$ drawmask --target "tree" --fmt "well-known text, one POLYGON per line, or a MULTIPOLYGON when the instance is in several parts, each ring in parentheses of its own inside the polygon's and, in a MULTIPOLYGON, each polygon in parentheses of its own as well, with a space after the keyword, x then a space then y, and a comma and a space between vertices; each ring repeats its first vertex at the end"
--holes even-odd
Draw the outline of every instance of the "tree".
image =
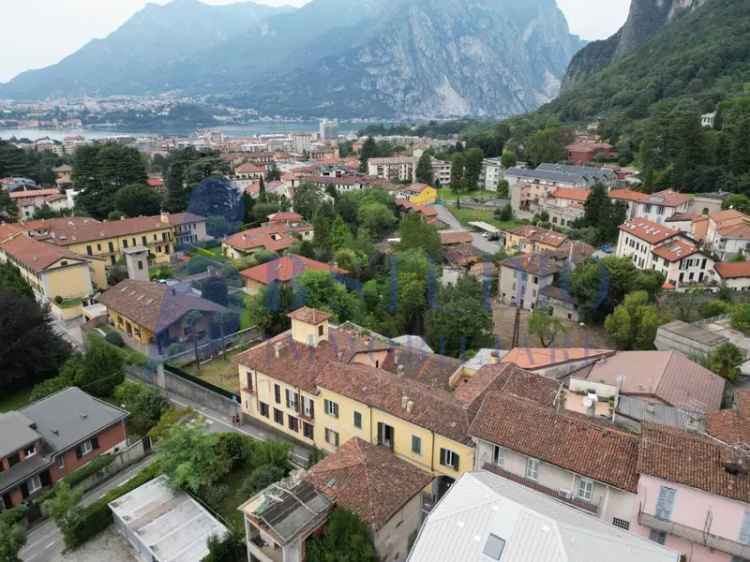
POLYGON ((498 220, 504 222, 508 222, 514 220, 514 215, 512 207, 509 203, 501 209, 495 210, 495 215, 498 220))
POLYGON ((55 522, 63 535, 66 547, 71 548, 75 543, 74 530, 77 526, 80 520, 80 513, 79 505, 82 495, 80 491, 73 491, 69 485, 63 480, 55 484, 54 493, 49 500, 44 502, 44 506, 50 516, 55 522))
POLYGON ((363 145, 360 151, 360 164, 359 171, 362 173, 368 173, 368 165, 369 159, 377 156, 378 150, 377 145, 374 139, 370 135, 363 144, 363 145))
POLYGON ((318 256, 322 261, 328 261, 333 254, 332 239, 331 234, 333 223, 336 217, 335 213, 331 205, 326 203, 320 206, 317 211, 313 222, 314 230, 314 238, 313 242, 318 256))
POLYGON ((186 490, 198 495, 203 489, 220 480, 231 468, 224 456, 216 454, 219 435, 206 433, 203 427, 194 425, 174 425, 167 436, 161 443, 157 455, 157 460, 171 487, 186 490))
POLYGON ((378 202, 366 202, 361 205, 358 212, 358 220, 359 224, 377 238, 381 238, 392 232, 396 224, 397 219, 389 206, 378 202))
POLYGON ((272 337, 290 329, 291 323, 288 314, 297 307, 294 291, 291 286, 274 282, 249 300, 247 307, 250 323, 260 328, 266 336, 272 337))
POLYGON ((612 201, 608 196, 607 189, 604 185, 597 183, 591 190, 584 206, 584 217, 575 224, 576 228, 585 228, 590 227, 596 229, 596 244, 615 241, 619 232, 619 225, 625 222, 627 209, 624 204, 612 201))
POLYGON ((45 311, 32 299, 20 296, 17 291, 0 288, 0 362, 0 387, 6 389, 30 387, 44 379, 54 375, 70 353, 70 346, 53 330, 50 319, 45 311))
POLYGON ((450 189, 458 195, 458 206, 460 209, 460 196, 466 190, 465 173, 465 167, 466 161, 463 152, 455 153, 452 160, 451 177, 450 189))
POLYGON ((744 354, 732 343, 724 343, 712 351, 706 358, 704 362, 704 366, 725 379, 731 382, 735 382, 739 374, 739 367, 745 360, 744 354))
POLYGON ((26 543, 26 533, 25 516, 27 508, 23 507, 17 507, 0 513, 0 562, 22 562, 18 555, 20 551, 26 543))
POLYGON ((30 286, 21 275, 17 267, 9 262, 4 263, 0 263, 0 291, 11 291, 22 297, 30 299, 34 299, 34 293, 30 286))
POLYGON ((113 395, 114 400, 130 413, 129 421, 139 434, 145 434, 158 422, 168 406, 168 402, 162 397, 157 389, 137 382, 126 380, 115 388, 113 395))
POLYGON ((744 194, 730 194, 723 199, 722 204, 722 209, 734 209, 743 213, 750 213, 750 197, 744 194))
POLYGON ((501 164, 503 168, 508 169, 516 166, 517 162, 517 156, 515 152, 508 149, 503 151, 501 158, 501 164))
POLYGON ((658 327, 664 323, 655 306, 649 304, 649 295, 644 291, 637 291, 627 295, 622 305, 617 306, 612 314, 608 316, 605 322, 605 328, 612 339, 620 350, 650 350, 654 348, 654 342, 658 327))
POLYGON ((331 249, 335 252, 350 245, 353 240, 353 236, 349 228, 340 215, 336 215, 331 228, 330 238, 331 242, 331 249))
POLYGON ((525 146, 525 153, 529 161, 535 166, 545 162, 549 162, 553 163, 565 160, 567 156, 566 146, 572 142, 574 137, 571 130, 558 127, 553 127, 539 130, 530 136, 525 146))
POLYGON ((124 381, 124 362, 120 351, 100 338, 90 337, 87 341, 87 349, 77 365, 75 380, 75 384, 94 396, 105 398, 111 396, 115 388, 124 381))
POLYGON ((254 469, 244 481, 242 486, 243 494, 250 498, 270 485, 277 482, 286 476, 286 472, 283 467, 273 464, 264 464, 254 469))
POLYGON ((312 183, 304 182, 295 190, 294 199, 294 210, 299 214, 307 221, 312 221, 315 217, 323 201, 323 194, 321 189, 312 183))
POLYGON ((750 333, 750 304, 736 304, 730 315, 732 327, 745 333, 750 333))
POLYGON ((330 516, 322 534, 318 536, 312 536, 307 543, 307 562, 377 562, 377 557, 368 528, 356 514, 337 507, 330 516))
POLYGON ((553 316, 552 310, 547 310, 538 308, 533 311, 529 320, 528 328, 529 334, 537 336, 541 346, 546 348, 551 346, 559 334, 565 334, 568 330, 561 320, 553 316))
POLYGON ((472 191, 478 188, 484 157, 484 154, 480 148, 472 148, 464 152, 465 164, 465 178, 464 182, 467 190, 472 191))
POLYGON ((267 173, 265 178, 267 182, 280 181, 281 179, 281 172, 275 162, 272 162, 268 169, 267 173))
POLYGON ((211 276, 203 284, 201 291, 202 297, 221 306, 227 306, 229 300, 227 282, 223 277, 211 276))
POLYGON ((424 151, 418 162, 416 172, 416 177, 417 181, 429 185, 433 185, 432 159, 430 151, 424 151))
POLYGON ((332 274, 326 271, 307 270, 297 278, 296 286, 298 293, 296 297, 298 301, 312 308, 322 309, 332 312, 340 322, 357 321, 362 317, 362 304, 357 295, 348 291, 344 285, 335 280, 332 274))
POLYGON ((115 196, 115 208, 127 217, 150 216, 156 215, 160 213, 162 203, 162 199, 160 195, 150 187, 144 184, 130 184, 118 190, 115 196))
POLYGON ((508 198, 510 195, 510 190, 509 181, 502 179, 498 181, 497 190, 497 196, 500 198, 508 198))
POLYGON ((200 562, 242 562, 247 559, 247 555, 244 534, 240 535, 234 530, 230 530, 228 534, 220 539, 217 535, 212 535, 208 538, 207 545, 210 553, 200 562))
POLYGON ((18 209, 15 202, 6 191, 0 189, 0 222, 16 222, 18 219, 18 209))
MULTIPOLYGON (((207 231, 210 236, 221 237, 238 229, 243 222, 245 211, 241 196, 227 179, 219 176, 211 176, 204 179, 192 189, 188 209, 191 213, 208 218, 207 231)), ((255 211, 261 206, 256 205, 255 211)))
POLYGON ((417 213, 411 213, 404 216, 401 222, 400 229, 400 238, 399 251, 405 251, 418 248, 423 250, 434 263, 441 263, 443 254, 440 236, 437 229, 433 225, 427 224, 417 213))

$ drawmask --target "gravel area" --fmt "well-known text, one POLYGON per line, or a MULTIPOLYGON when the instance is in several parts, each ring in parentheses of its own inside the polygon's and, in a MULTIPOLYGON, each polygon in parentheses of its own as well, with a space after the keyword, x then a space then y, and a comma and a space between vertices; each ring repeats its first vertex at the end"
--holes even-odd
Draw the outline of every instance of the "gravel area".
POLYGON ((125 539, 115 531, 112 526, 95 538, 89 541, 77 550, 63 554, 57 554, 55 557, 51 558, 51 562, 102 562, 105 560, 108 562, 137 562, 137 559, 132 552, 131 548, 125 539))

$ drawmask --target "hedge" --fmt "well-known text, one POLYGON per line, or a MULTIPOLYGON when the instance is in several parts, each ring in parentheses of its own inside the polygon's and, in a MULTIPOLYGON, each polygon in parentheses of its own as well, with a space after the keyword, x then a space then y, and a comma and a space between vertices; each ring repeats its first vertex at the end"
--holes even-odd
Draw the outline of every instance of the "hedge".
POLYGON ((99 456, 79 469, 63 478, 63 479, 69 486, 74 487, 81 483, 81 482, 102 469, 108 466, 113 462, 115 457, 110 454, 105 454, 99 456))
POLYGON ((107 528, 113 521, 112 514, 108 506, 109 503, 130 492, 158 476, 161 472, 158 463, 153 463, 140 471, 135 477, 118 487, 113 489, 96 501, 80 510, 80 515, 68 531, 64 535, 67 550, 77 548, 93 537, 107 528))

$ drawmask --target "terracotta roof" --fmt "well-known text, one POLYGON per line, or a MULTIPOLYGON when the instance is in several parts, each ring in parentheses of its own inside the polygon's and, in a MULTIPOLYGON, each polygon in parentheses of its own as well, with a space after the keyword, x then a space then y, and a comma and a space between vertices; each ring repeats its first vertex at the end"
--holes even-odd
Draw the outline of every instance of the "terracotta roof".
POLYGON ((565 199, 583 203, 587 200, 591 190, 585 189, 563 188, 559 188, 551 194, 551 197, 559 199, 565 199))
POLYGON ((526 348, 514 348, 500 360, 503 363, 512 363, 523 369, 532 370, 541 369, 576 361, 580 361, 588 359, 598 359, 615 354, 612 350, 582 348, 526 348))
POLYGON ((0 243, 12 237, 14 237, 24 233, 24 229, 19 226, 15 224, 9 223, 0 223, 0 243))
POLYGON ((303 218, 300 214, 293 212, 278 212, 267 216, 269 222, 302 222, 303 218))
POLYGON ((384 370, 410 378, 430 387, 450 391, 450 380, 452 376, 461 366, 461 360, 413 348, 397 346, 389 348, 385 361, 379 366, 384 370))
POLYGON ((692 221, 701 216, 697 213, 693 213, 686 212, 682 213, 674 213, 671 217, 667 218, 665 222, 669 223, 670 222, 681 222, 692 221))
POLYGON ((60 195, 60 191, 57 189, 41 189, 39 190, 32 190, 11 192, 9 195, 14 200, 27 199, 44 198, 52 196, 60 195))
POLYGON ((175 289, 159 283, 127 279, 109 289, 99 296, 97 300, 108 308, 121 314, 141 326, 156 334, 160 333, 192 311, 211 313, 226 312, 226 308, 205 299, 189 294, 180 293, 175 289))
POLYGON ((527 254, 525 255, 509 258, 500 263, 501 268, 508 268, 534 275, 545 277, 559 273, 563 269, 562 265, 550 257, 543 254, 527 254))
POLYGON ((638 454, 638 438, 583 416, 557 412, 554 408, 542 406, 531 401, 507 395, 500 392, 492 392, 487 394, 469 431, 472 436, 510 449, 579 474, 633 493, 637 492, 638 474, 637 468, 638 454))
POLYGON ((79 255, 54 245, 32 239, 24 235, 19 235, 0 243, 0 250, 11 256, 15 260, 23 264, 36 273, 40 273, 61 260, 65 259, 72 260, 76 263, 85 261, 83 257, 79 255))
POLYGON ((621 189, 619 190, 613 190, 609 192, 609 198, 640 203, 656 205, 667 207, 678 207, 690 201, 690 196, 670 190, 666 190, 651 194, 647 194, 627 189, 621 189))
POLYGON ((472 244, 473 238, 471 233, 467 231, 440 231, 440 240, 442 245, 472 244))
POLYGON ((699 250, 697 246, 681 238, 674 238, 657 247, 653 250, 653 254, 666 260, 669 262, 677 262, 683 259, 699 252, 699 250))
POLYGON ((651 244, 658 244, 681 234, 680 231, 669 228, 646 219, 638 218, 627 221, 620 226, 619 229, 651 244))
POLYGON ((750 240, 750 224, 744 222, 736 224, 720 225, 717 232, 723 237, 729 239, 750 240))
POLYGON ((705 418, 707 432, 726 443, 731 445, 740 443, 750 445, 750 390, 746 389, 735 389, 735 408, 717 411, 708 413, 705 418))
POLYGON ((750 220, 750 217, 741 212, 734 209, 727 209, 725 210, 719 211, 709 214, 709 218, 713 221, 719 224, 725 223, 729 221, 739 221, 750 220))
POLYGON ((204 222, 207 220, 205 217, 189 212, 185 212, 181 213, 173 213, 167 214, 169 223, 170 226, 174 226, 184 224, 200 222, 204 222))
POLYGON ((644 424, 642 434, 637 467, 639 473, 692 487, 713 494, 745 502, 750 502, 750 477, 747 473, 733 474, 726 470, 726 464, 735 460, 732 449, 708 438, 664 426, 644 424))
POLYGON ((407 378, 402 378, 380 369, 364 365, 333 362, 323 368, 317 380, 318 386, 377 408, 416 425, 433 431, 457 442, 469 444, 468 430, 470 423, 468 412, 450 393, 433 389, 407 378), (412 404, 410 412, 406 401, 412 404))
POLYGON ((741 262, 718 263, 714 266, 717 273, 722 279, 731 279, 750 278, 750 262, 745 261, 741 262))
POLYGON ((507 231, 509 234, 526 238, 530 241, 539 243, 555 247, 558 247, 565 243, 568 239, 566 235, 534 226, 530 225, 523 225, 507 231))
POLYGON ((290 229, 284 224, 276 224, 242 231, 233 235, 225 240, 224 243, 233 248, 240 251, 249 251, 262 248, 266 250, 278 252, 288 249, 296 240, 292 235, 290 229))
POLYGON ((694 412, 704 413, 721 409, 725 383, 724 379, 689 359, 681 353, 673 351, 621 351, 598 362, 584 372, 580 372, 575 376, 594 382, 599 382, 617 387, 618 377, 623 376, 621 392, 626 395, 654 396, 670 406, 694 412))
POLYGON ((617 189, 609 191, 608 195, 612 199, 634 202, 644 202, 648 197, 648 195, 644 193, 635 191, 628 189, 617 189))
POLYGON ((355 436, 344 444, 336 452, 329 455, 310 469, 303 478, 333 500, 339 506, 357 514, 371 530, 376 531, 380 529, 387 523, 415 496, 433 481, 433 476, 411 464, 396 457, 389 449, 371 444, 355 436))
POLYGON ((299 276, 306 271, 325 271, 341 275, 348 275, 347 271, 331 265, 301 256, 294 255, 292 256, 284 256, 277 259, 245 270, 240 273, 242 277, 256 281, 265 285, 268 285, 276 281, 286 283, 291 281, 299 276))
POLYGON ((235 174, 242 173, 266 173, 266 166, 262 165, 258 165, 250 163, 245 163, 235 168, 235 174))
POLYGON ((291 319, 314 325, 317 325, 330 319, 332 315, 326 312, 317 309, 304 306, 294 311, 288 315, 291 319))
POLYGON ((164 180, 161 178, 148 178, 146 182, 148 186, 153 187, 162 187, 164 184, 164 180))
POLYGON ((156 216, 128 218, 120 220, 108 221, 98 221, 92 218, 72 217, 32 221, 22 224, 25 229, 45 236, 49 242, 63 246, 104 239, 138 234, 171 228, 169 224, 162 222, 161 215, 156 216))
POLYGON ((705 239, 708 230, 709 220, 707 216, 702 215, 693 219, 692 228, 692 232, 693 236, 696 240, 701 241, 705 239))

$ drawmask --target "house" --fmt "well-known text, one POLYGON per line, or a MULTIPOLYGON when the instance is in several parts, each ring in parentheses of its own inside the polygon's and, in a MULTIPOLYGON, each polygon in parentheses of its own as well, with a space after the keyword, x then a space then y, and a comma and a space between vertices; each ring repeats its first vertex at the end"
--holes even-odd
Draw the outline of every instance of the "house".
POLYGON ((407 562, 604 562, 679 562, 679 554, 603 522, 580 511, 512 480, 487 471, 466 473, 451 489, 428 516, 417 537, 407 562))
POLYGON ((416 182, 416 169, 418 161, 417 158, 411 157, 397 156, 399 157, 379 158, 370 158, 368 161, 368 175, 394 182, 416 182))
POLYGON ((64 195, 56 188, 52 189, 43 189, 16 191, 9 194, 11 200, 16 203, 18 210, 18 218, 20 221, 32 219, 36 211, 46 206, 53 207, 57 207, 57 209, 67 209, 67 200, 64 195))
POLYGON ((636 499, 638 476, 636 469, 638 457, 638 437, 602 423, 595 419, 545 406, 504 393, 493 392, 487 394, 469 431, 476 444, 475 470, 488 470, 562 501, 597 517, 606 523, 628 530, 636 499))
POLYGON ((617 189, 609 192, 610 199, 627 204, 627 213, 626 218, 630 220, 637 219, 644 219, 658 224, 662 224, 676 213, 687 213, 690 205, 690 196, 670 190, 666 190, 652 194, 648 194, 627 189, 617 189))
POLYGON ((438 220, 438 212, 434 205, 430 205, 418 206, 411 203, 405 199, 396 199, 396 204, 403 212, 410 213, 414 212, 419 214, 427 224, 437 224, 438 220))
POLYGON ((577 303, 574 297, 565 289, 551 285, 547 285, 540 291, 538 301, 540 307, 549 308, 553 317, 574 322, 578 322, 580 318, 577 303))
POLYGON ((654 345, 658 351, 675 351, 680 352, 687 356, 696 356, 701 357, 707 355, 720 346, 729 342, 729 338, 695 323, 689 324, 678 319, 658 327, 654 345))
POLYGON ((103 258, 112 266, 124 257, 123 249, 141 246, 148 248, 151 258, 158 263, 167 263, 175 249, 175 231, 166 213, 158 216, 127 218, 110 221, 101 221, 84 217, 66 217, 26 222, 22 226, 32 238, 67 248, 78 255, 103 258))
POLYGON ((538 205, 538 209, 540 213, 546 212, 549 216, 550 223, 556 226, 571 227, 576 220, 583 218, 585 211, 584 205, 590 193, 589 189, 563 188, 558 188, 552 192, 545 198, 539 200, 538 205))
POLYGON ((209 239, 207 232, 207 219, 199 215, 188 212, 170 214, 165 212, 163 214, 165 220, 173 229, 174 239, 177 246, 182 246, 189 245, 205 241, 209 239))
POLYGON ((109 505, 116 530, 126 539, 133 549, 138 560, 145 562, 161 561, 200 562, 209 554, 208 540, 212 537, 222 540, 229 533, 228 529, 220 522, 199 502, 183 491, 177 491, 169 487, 167 475, 161 475, 113 501, 109 505))
POLYGON ((572 375, 576 379, 583 380, 616 388, 621 395, 637 397, 647 402, 664 404, 689 411, 703 413, 716 411, 721 408, 725 385, 725 380, 699 364, 692 361, 680 352, 670 351, 620 351, 572 375))
POLYGON ((720 284, 734 290, 742 291, 750 289, 750 262, 742 261, 744 262, 718 263, 714 265, 716 277, 720 284))
POLYGON ((348 275, 349 272, 338 267, 297 255, 288 255, 245 270, 239 273, 245 280, 245 292, 252 295, 259 293, 262 289, 276 283, 286 285, 291 283, 306 271, 323 271, 342 276, 348 275))
POLYGON ((439 232, 441 244, 444 246, 450 246, 467 244, 471 244, 473 241, 473 237, 470 232, 461 230, 443 230, 439 232))
POLYGON ((737 412, 727 411, 711 415, 707 421, 709 436, 658 425, 644 425, 639 454, 637 469, 640 475, 638 486, 638 501, 634 515, 637 521, 633 531, 651 540, 683 554, 690 560, 697 562, 734 562, 750 558, 750 477, 747 470, 748 431, 747 402, 743 399, 737 412))
POLYGON ((280 253, 290 248, 297 240, 291 228, 284 224, 275 224, 242 231, 229 237, 222 242, 222 254, 233 259, 241 259, 261 250, 280 253))
POLYGON ((301 175, 290 180, 290 185, 294 188, 306 183, 311 183, 319 188, 324 190, 333 187, 338 194, 361 191, 367 189, 375 185, 379 185, 380 181, 370 177, 352 174, 345 175, 336 175, 332 176, 318 175, 301 175))
POLYGON ((436 204, 438 193, 436 189, 425 184, 417 183, 405 187, 400 192, 401 194, 406 195, 410 203, 418 207, 436 204))
POLYGON ((127 445, 127 432, 125 424, 127 412, 95 398, 76 387, 70 387, 37 401, 22 409, 0 414, 0 511, 17 506, 102 454, 114 452, 127 445))
POLYGON ((31 287, 38 301, 50 305, 56 317, 68 319, 81 315, 81 302, 92 296, 97 289, 105 289, 107 285, 104 260, 96 257, 81 256, 62 247, 30 238, 16 226, 0 225, 0 262, 12 264, 31 287), (15 234, 9 234, 9 230, 14 230, 15 234))
POLYGON ((548 251, 557 251, 568 241, 568 237, 563 234, 531 225, 524 225, 507 230, 505 238, 505 249, 509 252, 520 252, 526 254, 538 253, 548 251))
POLYGON ((218 337, 217 316, 229 313, 226 308, 208 300, 163 284, 140 280, 126 279, 97 297, 97 301, 106 307, 109 324, 123 334, 131 341, 149 350, 153 347, 160 355, 169 344, 177 342, 191 342, 195 339, 201 340, 208 336, 218 337), (198 319, 192 313, 200 313, 198 319))
POLYGON ((397 562, 403 562, 408 554, 412 537, 418 532, 422 522, 424 508, 432 503, 434 477, 429 473, 399 458, 388 448, 372 444, 355 436, 345 443, 335 452, 329 455, 311 468, 303 478, 324 494, 337 506, 357 514, 369 530, 379 559, 397 562))
POLYGON ((504 179, 504 169, 502 165, 502 160, 499 156, 495 158, 487 158, 483 160, 480 175, 479 183, 481 188, 490 191, 497 191, 499 182, 504 179))
POLYGON ((439 160, 435 158, 431 158, 432 174, 434 184, 446 187, 450 185, 452 176, 452 161, 447 161, 439 160))
POLYGON ((532 254, 509 258, 500 263, 498 295, 500 302, 528 310, 532 310, 538 306, 538 302, 542 290, 553 284, 557 275, 563 270, 563 266, 556 261, 543 254, 532 254))
POLYGON ((577 371, 615 353, 611 350, 601 349, 591 349, 587 347, 563 348, 550 348, 516 347, 501 356, 500 363, 505 364, 513 364, 526 371, 540 375, 555 380, 561 380, 572 373, 577 371))
POLYGON ((617 257, 630 257, 637 268, 643 270, 651 269, 664 274, 666 281, 678 289, 692 283, 708 283, 712 279, 714 262, 692 239, 683 233, 645 219, 632 219, 619 226, 620 232, 616 252, 617 257))
POLYGON ((63 164, 63 165, 55 167, 52 170, 55 174, 57 188, 63 189, 72 186, 72 175, 73 167, 67 164, 63 164))
POLYGON ((716 119, 717 113, 716 111, 708 113, 701 115, 701 126, 704 128, 714 128, 716 119))
POLYGON ((703 240, 706 248, 717 256, 719 261, 728 261, 735 257, 750 253, 750 217, 733 209, 729 209, 712 213, 705 217, 700 217, 694 221, 694 234, 696 239, 703 240))
POLYGON ((572 162, 580 166, 585 165, 595 160, 597 156, 601 155, 607 158, 611 158, 616 154, 613 146, 607 143, 597 142, 576 142, 566 147, 567 153, 567 160, 572 162))
POLYGON ((267 170, 267 166, 264 164, 248 163, 244 163, 234 168, 234 175, 236 180, 259 180, 265 177, 267 170))

